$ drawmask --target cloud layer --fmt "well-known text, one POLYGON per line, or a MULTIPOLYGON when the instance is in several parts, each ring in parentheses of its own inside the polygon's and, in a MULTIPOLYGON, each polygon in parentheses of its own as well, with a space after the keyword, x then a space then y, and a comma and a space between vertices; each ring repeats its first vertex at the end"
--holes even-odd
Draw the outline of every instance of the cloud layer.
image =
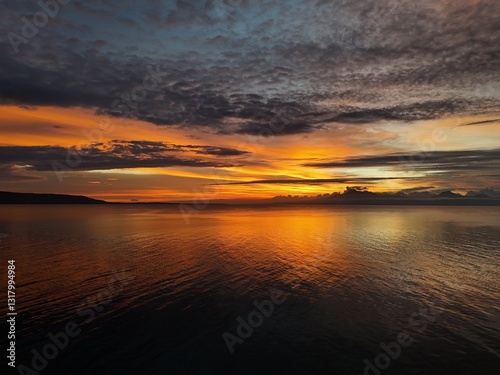
MULTIPOLYGON (((2 42, 0 57, 0 99, 2 103, 25 105, 79 106, 97 108, 100 112, 143 119, 162 126, 200 127, 207 131, 223 134, 263 134, 273 136, 310 132, 340 123, 365 124, 383 121, 404 121, 498 113, 498 93, 500 4, 494 0, 464 1, 448 0, 411 2, 370 0, 361 2, 352 0, 320 1, 307 0, 287 2, 269 1, 178 0, 129 5, 115 1, 96 3, 75 1, 61 7, 58 14, 16 53, 7 39, 2 42)), ((2 18, 2 34, 15 33, 21 36, 22 16, 28 17, 39 9, 36 4, 10 2, 2 18)))
POLYGON ((23 167, 29 170, 40 171, 54 171, 54 162, 63 163, 68 169, 79 170, 99 170, 133 168, 176 167, 225 167, 237 165, 237 159, 232 162, 197 157, 197 155, 224 157, 234 157, 247 154, 247 152, 234 149, 209 146, 183 145, 170 144, 162 142, 140 141, 124 141, 115 140, 105 143, 96 143, 81 147, 66 148, 58 146, 0 146, 0 162, 4 164, 3 168, 8 168, 15 165, 23 167))
MULTIPOLYGON (((13 106, 0 117, 0 171, 2 181, 15 184, 46 178, 46 190, 53 188, 49 174, 55 161, 68 165, 85 179, 97 170, 116 174, 120 169, 167 168, 173 172, 169 184, 177 189, 192 189, 193 183, 209 183, 208 168, 224 169, 231 178, 219 187, 222 191, 263 194, 264 188, 314 192, 342 184, 390 187, 393 191, 412 188, 497 187, 499 183, 500 153, 495 142, 500 115, 500 3, 496 0, 363 0, 253 0, 153 0, 146 2, 73 0, 53 11, 42 24, 33 16, 42 10, 38 2, 14 1, 5 3, 0 18, 0 107, 13 106), (102 141, 67 150, 97 118, 116 124, 102 141), (434 142, 432 128, 447 132, 448 141, 434 142), (414 151, 431 139, 432 151, 414 151)), ((147 184, 126 176, 134 195, 147 184)), ((164 175, 155 175, 158 182, 164 175)))

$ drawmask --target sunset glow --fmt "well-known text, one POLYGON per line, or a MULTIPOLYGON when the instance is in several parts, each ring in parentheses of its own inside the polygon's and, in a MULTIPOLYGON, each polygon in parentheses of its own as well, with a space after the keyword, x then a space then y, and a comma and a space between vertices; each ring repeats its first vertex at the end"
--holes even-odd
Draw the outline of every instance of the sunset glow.
MULTIPOLYGON (((112 201, 155 201, 190 200, 203 195, 205 199, 270 198, 279 195, 314 195, 342 191, 347 186, 361 186, 378 193, 420 188, 434 191, 451 190, 464 193, 470 190, 498 189, 499 143, 498 81, 492 80, 497 60, 493 58, 494 38, 471 14, 488 14, 488 1, 444 1, 424 20, 425 34, 410 18, 412 5, 373 8, 374 14, 359 12, 359 4, 331 5, 307 8, 271 4, 266 14, 246 3, 226 5, 221 13, 201 8, 199 16, 186 16, 182 7, 167 5, 171 26, 164 28, 154 27, 154 18, 128 25, 112 20, 114 31, 103 36, 101 23, 84 36, 78 30, 79 16, 92 17, 106 14, 105 6, 93 7, 69 6, 62 11, 76 29, 57 29, 58 41, 66 52, 53 55, 48 51, 56 46, 50 30, 45 29, 28 45, 20 45, 17 54, 9 45, 1 69, 3 80, 0 108, 0 191, 79 194, 112 201), (431 42, 439 45, 462 44, 455 54, 425 57, 425 45, 431 42), (151 26, 151 31, 139 46, 122 42, 117 33, 130 34, 133 29, 151 26), (300 11, 299 25, 271 19, 271 14, 286 14, 290 21, 300 11), (445 27, 437 40, 431 27, 439 21, 445 27), (290 29, 305 31, 292 39, 285 33, 290 29), (388 52, 392 45, 399 45, 397 55, 388 52), (485 41, 479 52, 473 41, 485 41), (467 54, 477 56, 474 62, 466 60, 467 54), (396 26, 403 24, 408 30, 402 31, 396 26)), ((118 12, 125 18, 130 10, 122 9, 118 12)))

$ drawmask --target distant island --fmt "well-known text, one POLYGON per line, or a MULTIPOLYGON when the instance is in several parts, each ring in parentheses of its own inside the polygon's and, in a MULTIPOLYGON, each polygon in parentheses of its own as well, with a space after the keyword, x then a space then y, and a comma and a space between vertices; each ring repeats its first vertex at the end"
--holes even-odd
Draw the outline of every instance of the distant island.
POLYGON ((401 191, 394 193, 383 192, 377 193, 371 192, 365 187, 356 186, 352 187, 347 186, 343 193, 320 194, 314 197, 294 196, 280 196, 273 198, 274 201, 284 203, 299 202, 313 204, 329 204, 352 205, 434 205, 467 206, 496 206, 500 205, 500 196, 492 190, 487 191, 493 196, 488 195, 483 192, 477 192, 469 191, 466 196, 451 191, 433 192, 426 189, 410 189, 410 191, 401 191))
MULTIPOLYGON (((365 187, 348 187, 342 192, 327 193, 314 196, 278 196, 268 199, 221 199, 207 200, 206 205, 312 205, 434 205, 465 206, 500 206, 500 194, 492 190, 476 192, 469 192, 465 196, 451 191, 434 192, 417 189, 410 189, 411 191, 402 191, 394 193, 382 192, 375 193, 370 191, 365 187)), ((177 204, 187 207, 192 206, 196 208, 197 200, 187 200, 175 202, 139 202, 135 201, 127 202, 108 202, 83 196, 55 194, 18 193, 12 192, 0 192, 0 204, 124 204, 134 205, 143 204, 168 204, 173 205, 177 204)))
POLYGON ((44 194, 26 193, 4 192, 0 192, 0 204, 103 204, 108 203, 102 200, 98 200, 83 196, 78 196, 58 194, 44 194))

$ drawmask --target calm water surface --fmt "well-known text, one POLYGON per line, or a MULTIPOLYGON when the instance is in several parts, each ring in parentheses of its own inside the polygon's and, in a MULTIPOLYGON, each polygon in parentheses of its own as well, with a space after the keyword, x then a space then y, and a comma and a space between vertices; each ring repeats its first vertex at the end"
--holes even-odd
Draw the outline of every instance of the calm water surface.
POLYGON ((40 351, 49 342, 47 334, 61 332, 68 322, 76 322, 81 330, 41 373, 49 374, 363 374, 367 361, 387 368, 367 372, 385 374, 500 374, 500 212, 499 208, 427 207, 311 207, 289 208, 207 208, 185 221, 176 206, 144 205, 116 205, 110 206, 0 206, 0 232, 1 272, 5 275, 7 258, 17 260, 17 363, 31 367, 32 349, 40 351), (222 334, 237 335, 238 316, 247 321, 256 301, 268 300, 274 291, 282 291, 284 299, 251 335, 235 345, 231 355, 222 334), (400 356, 385 363, 380 343, 392 343, 403 333, 410 344, 401 348, 400 356))

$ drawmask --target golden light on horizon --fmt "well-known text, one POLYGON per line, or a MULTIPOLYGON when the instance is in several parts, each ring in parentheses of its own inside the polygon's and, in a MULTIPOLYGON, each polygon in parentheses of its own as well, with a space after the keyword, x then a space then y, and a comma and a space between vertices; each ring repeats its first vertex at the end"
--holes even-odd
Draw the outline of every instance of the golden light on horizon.
MULTIPOLYGON (((97 115, 94 109, 47 107, 24 108, 12 106, 3 106, 0 121, 0 143, 4 145, 31 146, 55 145, 69 147, 100 142, 105 145, 116 140, 125 141, 158 142, 199 147, 216 147, 247 152, 235 156, 201 155, 193 148, 162 154, 188 160, 202 160, 212 163, 228 164, 221 167, 148 167, 83 170, 75 170, 67 173, 63 183, 54 184, 51 172, 31 172, 29 168, 20 164, 17 168, 23 175, 36 174, 39 178, 37 186, 45 186, 40 192, 65 191, 113 201, 146 200, 158 201, 175 200, 187 200, 206 195, 206 200, 233 199, 266 199, 281 195, 315 196, 321 194, 343 191, 347 185, 355 185, 357 183, 317 182, 313 180, 380 178, 370 183, 358 183, 374 192, 397 191, 412 187, 427 186, 425 174, 399 168, 394 170, 390 165, 377 167, 321 168, 307 167, 307 163, 318 163, 401 151, 403 147, 425 157, 429 152, 455 149, 466 143, 472 148, 491 147, 500 140, 490 134, 497 124, 488 122, 484 116, 421 121, 393 136, 396 123, 385 123, 374 125, 370 140, 366 141, 367 131, 358 127, 349 127, 344 130, 328 129, 306 136, 298 134, 275 138, 242 136, 236 134, 223 136, 209 133, 192 140, 190 129, 177 126, 160 126, 138 120, 97 115), (109 125, 110 131, 98 131, 101 122, 109 125), (483 121, 484 125, 476 127, 462 125, 483 121), (291 183, 286 180, 308 180, 312 183, 291 183), (360 154, 359 139, 365 140, 360 154), (105 180, 107 176, 116 181, 105 180)), ((27 183, 20 191, 33 191, 32 183, 27 183)))

